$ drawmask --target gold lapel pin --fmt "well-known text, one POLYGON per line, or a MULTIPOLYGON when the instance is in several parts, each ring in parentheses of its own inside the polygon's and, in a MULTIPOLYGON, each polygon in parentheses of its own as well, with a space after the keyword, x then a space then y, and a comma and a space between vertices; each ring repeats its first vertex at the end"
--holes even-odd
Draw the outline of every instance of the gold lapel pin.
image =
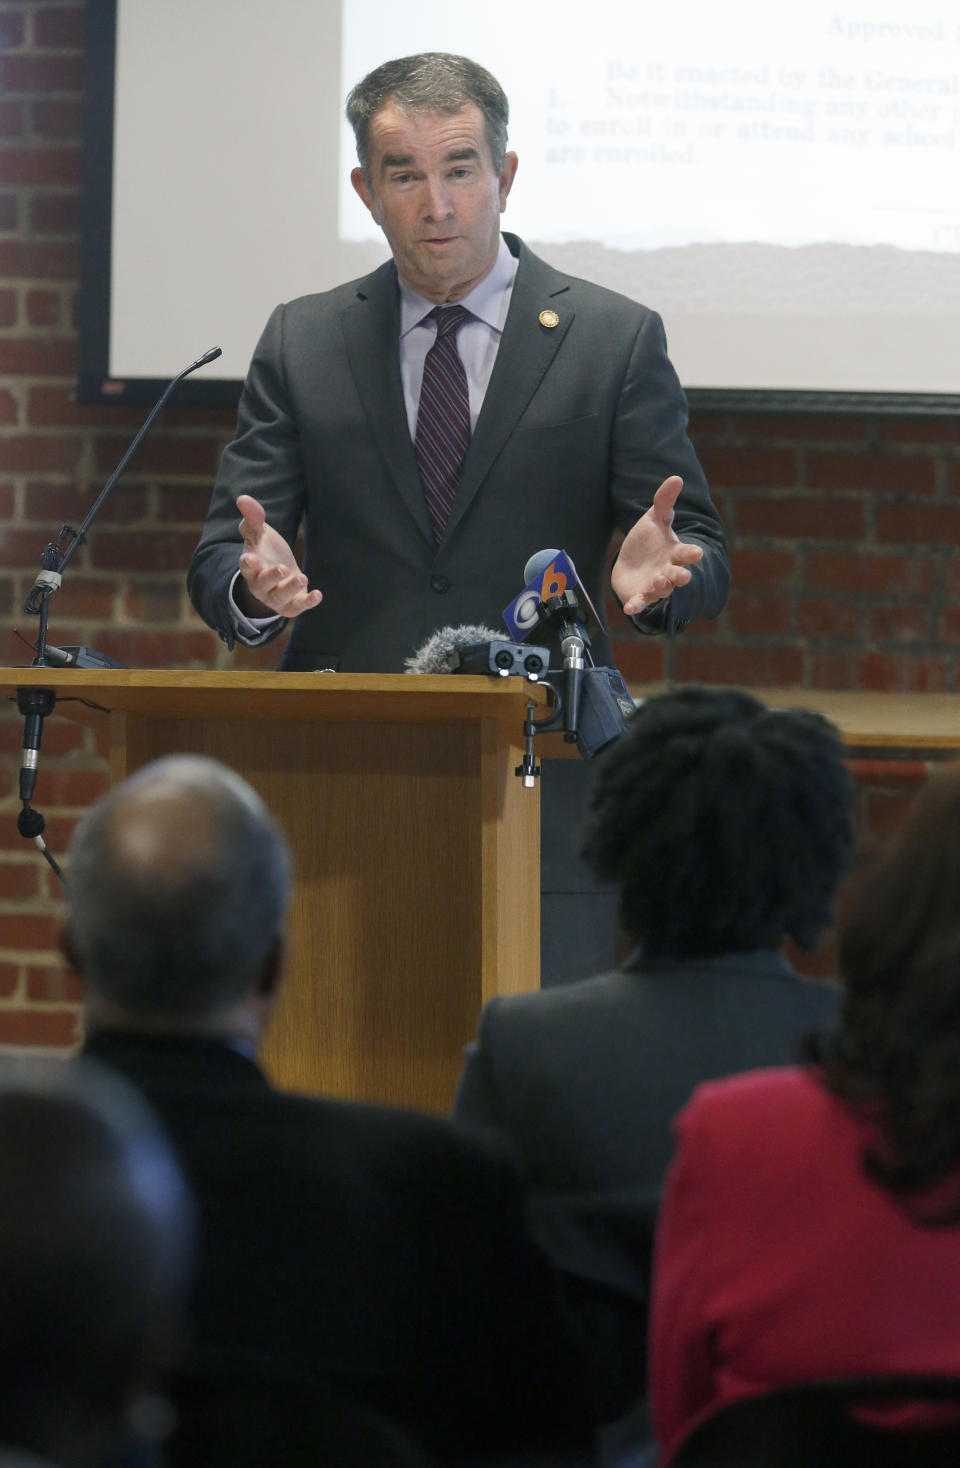
POLYGON ((559 323, 560 318, 554 310, 546 309, 539 313, 539 321, 542 326, 549 329, 555 328, 559 323))

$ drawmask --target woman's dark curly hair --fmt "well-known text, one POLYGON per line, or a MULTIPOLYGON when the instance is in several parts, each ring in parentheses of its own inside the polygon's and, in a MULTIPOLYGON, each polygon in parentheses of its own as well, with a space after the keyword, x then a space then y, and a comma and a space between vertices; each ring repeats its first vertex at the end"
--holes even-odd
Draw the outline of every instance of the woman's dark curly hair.
POLYGON ((879 1126, 881 1142, 864 1153, 867 1175, 911 1203, 923 1222, 944 1224, 960 1222, 960 908, 960 765, 936 776, 914 802, 907 824, 872 864, 852 878, 838 900, 836 955, 846 994, 838 1023, 806 1040, 806 1058, 818 1065, 829 1089, 879 1126), (933 1201, 922 1196, 942 1183, 951 1186, 933 1201))
POLYGON ((601 760, 582 852, 595 875, 621 888, 621 923, 648 957, 694 957, 778 947, 786 935, 809 949, 830 918, 833 895, 852 848, 852 794, 839 734, 825 718, 808 710, 770 709, 747 693, 731 689, 688 686, 647 699, 632 717, 627 731, 601 760))

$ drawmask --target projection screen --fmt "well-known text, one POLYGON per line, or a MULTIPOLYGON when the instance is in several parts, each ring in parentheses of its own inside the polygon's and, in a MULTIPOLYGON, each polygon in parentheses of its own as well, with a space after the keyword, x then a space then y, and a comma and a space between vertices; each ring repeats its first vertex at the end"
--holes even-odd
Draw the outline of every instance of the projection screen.
POLYGON ((511 101, 510 142, 521 162, 503 223, 557 267, 617 289, 662 313, 673 360, 694 405, 956 411, 960 403, 960 18, 950 7, 921 0, 770 5, 769 0, 673 0, 669 7, 640 0, 489 0, 476 10, 440 0, 272 0, 270 6, 221 0, 88 0, 81 396, 142 399, 214 343, 224 355, 180 390, 185 399, 234 399, 258 336, 275 303, 364 274, 387 256, 383 238, 348 184, 355 151, 342 104, 352 82, 386 58, 428 48, 468 53, 498 75, 511 101))

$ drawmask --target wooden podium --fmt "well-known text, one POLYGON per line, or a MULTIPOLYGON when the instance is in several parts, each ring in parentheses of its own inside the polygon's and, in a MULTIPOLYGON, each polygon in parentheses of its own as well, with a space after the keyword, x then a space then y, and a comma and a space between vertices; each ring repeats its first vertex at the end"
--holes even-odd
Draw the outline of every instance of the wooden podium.
MULTIPOLYGON (((296 868, 291 920, 293 945, 287 982, 263 1055, 278 1085, 446 1112, 483 1002, 492 996, 539 986, 539 794, 514 775, 523 753, 522 727, 528 702, 544 703, 545 692, 515 678, 174 671, 9 669, 6 693, 28 685, 54 688, 58 713, 90 723, 109 718, 113 782, 163 754, 192 752, 216 757, 248 779, 280 822, 292 846, 296 868)), ((42 749, 35 804, 44 810, 42 749)))

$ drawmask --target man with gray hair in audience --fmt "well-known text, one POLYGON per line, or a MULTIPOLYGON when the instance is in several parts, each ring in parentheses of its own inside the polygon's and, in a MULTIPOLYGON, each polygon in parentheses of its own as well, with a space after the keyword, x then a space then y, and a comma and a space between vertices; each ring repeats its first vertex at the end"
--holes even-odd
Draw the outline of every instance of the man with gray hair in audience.
POLYGON ((228 768, 205 758, 182 756, 151 764, 106 796, 80 824, 71 848, 64 950, 86 987, 86 1054, 120 1071, 142 1089, 168 1128, 199 1203, 202 1243, 194 1316, 198 1365, 191 1392, 177 1402, 193 1455, 211 1413, 212 1377, 227 1381, 227 1423, 245 1422, 232 1464, 309 1459, 306 1435, 290 1441, 291 1419, 308 1418, 317 1399, 348 1397, 392 1420, 446 1463, 485 1462, 501 1452, 524 1454, 592 1441, 576 1363, 568 1350, 548 1267, 523 1233, 521 1192, 512 1165, 496 1144, 429 1115, 285 1093, 272 1087, 254 1060, 281 985, 291 864, 284 838, 254 791, 228 768))

